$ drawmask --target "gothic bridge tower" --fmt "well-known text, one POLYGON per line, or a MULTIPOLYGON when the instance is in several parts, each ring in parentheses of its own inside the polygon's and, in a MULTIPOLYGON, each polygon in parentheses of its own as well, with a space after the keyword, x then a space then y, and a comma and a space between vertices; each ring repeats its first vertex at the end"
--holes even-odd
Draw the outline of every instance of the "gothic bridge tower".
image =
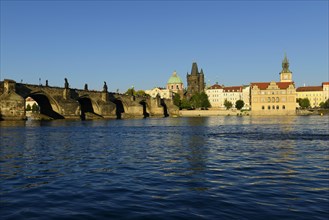
POLYGON ((198 67, 196 62, 193 62, 192 67, 191 74, 188 74, 187 72, 187 95, 186 93, 187 98, 190 98, 196 93, 204 92, 205 87, 204 78, 204 74, 202 68, 200 72, 198 71, 198 67))

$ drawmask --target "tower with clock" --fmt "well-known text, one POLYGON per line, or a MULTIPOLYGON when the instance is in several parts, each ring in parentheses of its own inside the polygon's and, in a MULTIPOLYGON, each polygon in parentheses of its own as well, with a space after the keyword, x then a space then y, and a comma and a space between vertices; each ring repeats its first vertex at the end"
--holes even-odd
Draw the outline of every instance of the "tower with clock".
POLYGON ((282 71, 280 73, 280 82, 292 82, 292 73, 289 69, 289 62, 287 58, 286 53, 285 56, 282 62, 282 71))

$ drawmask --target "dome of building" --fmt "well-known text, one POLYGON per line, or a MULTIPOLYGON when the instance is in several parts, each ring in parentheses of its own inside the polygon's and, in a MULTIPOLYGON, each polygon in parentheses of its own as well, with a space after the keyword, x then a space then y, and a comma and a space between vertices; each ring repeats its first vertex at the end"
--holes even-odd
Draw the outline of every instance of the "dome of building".
POLYGON ((167 83, 168 84, 178 84, 183 83, 179 76, 177 74, 175 70, 172 75, 169 79, 167 83))

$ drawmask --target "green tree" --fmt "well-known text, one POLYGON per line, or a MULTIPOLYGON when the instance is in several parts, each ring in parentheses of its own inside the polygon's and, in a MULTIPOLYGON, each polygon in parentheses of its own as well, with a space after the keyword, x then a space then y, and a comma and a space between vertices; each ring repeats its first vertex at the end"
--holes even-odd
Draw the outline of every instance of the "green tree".
POLYGON ((177 93, 175 93, 173 99, 174 106, 175 105, 179 107, 181 107, 181 99, 179 94, 177 93))
POLYGON ((232 108, 233 105, 232 102, 226 100, 228 99, 225 99, 224 103, 224 107, 225 106, 227 110, 231 108, 232 108))
POLYGON ((35 102, 32 106, 32 112, 39 112, 39 107, 35 102))
POLYGON ((306 108, 310 107, 310 102, 308 98, 300 99, 302 98, 298 99, 298 102, 301 108, 306 108))
POLYGON ((191 105, 190 101, 185 98, 184 97, 181 101, 180 108, 183 109, 191 109, 191 105))
POLYGON ((135 95, 138 96, 145 96, 146 94, 144 90, 139 90, 135 92, 135 95))
POLYGON ((329 109, 329 100, 328 98, 325 102, 321 102, 320 105, 321 108, 329 109))
POLYGON ((244 106, 244 101, 242 100, 238 100, 237 102, 236 100, 235 106, 238 110, 242 109, 244 106))
POLYGON ((30 104, 27 104, 26 109, 26 111, 31 111, 32 109, 30 104))
POLYGON ((124 93, 127 95, 136 95, 136 91, 135 91, 134 87, 130 88, 124 93))
POLYGON ((191 100, 191 103, 192 107, 197 108, 207 108, 211 107, 210 102, 209 102, 207 94, 203 92, 199 93, 197 93, 192 96, 190 102, 191 100))
POLYGON ((201 103, 201 107, 204 108, 210 108, 211 106, 210 101, 209 103, 208 95, 204 92, 203 91, 200 95, 201 103))

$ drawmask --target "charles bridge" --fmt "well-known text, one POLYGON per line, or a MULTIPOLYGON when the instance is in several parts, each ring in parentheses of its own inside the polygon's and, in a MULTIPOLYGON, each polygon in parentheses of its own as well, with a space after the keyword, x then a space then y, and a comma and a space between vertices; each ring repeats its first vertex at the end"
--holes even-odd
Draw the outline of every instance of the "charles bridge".
POLYGON ((119 119, 123 118, 150 117, 165 117, 178 115, 179 110, 172 102, 172 100, 162 99, 158 96, 154 98, 147 96, 140 97, 138 96, 114 93, 108 92, 106 82, 104 82, 103 91, 98 91, 88 90, 87 85, 82 89, 76 89, 70 88, 67 79, 65 79, 64 87, 55 87, 47 85, 37 85, 17 83, 13 80, 6 79, 0 82, 0 120, 26 120, 25 99, 29 97, 33 98, 38 104, 40 108, 40 114, 43 118, 52 119, 78 119, 115 118, 119 119))

